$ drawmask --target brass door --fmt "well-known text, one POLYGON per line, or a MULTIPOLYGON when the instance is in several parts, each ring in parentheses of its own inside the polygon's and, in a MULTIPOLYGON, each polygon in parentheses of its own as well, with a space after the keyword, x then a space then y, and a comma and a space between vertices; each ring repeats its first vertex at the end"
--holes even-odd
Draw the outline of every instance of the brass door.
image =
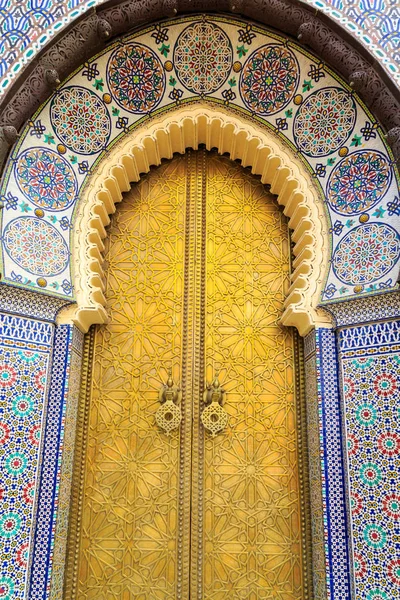
POLYGON ((286 220, 277 204, 258 179, 230 160, 202 150, 177 157, 151 172, 127 193, 111 223, 106 251, 107 269, 106 289, 111 321, 92 332, 92 376, 87 378, 87 413, 82 416, 80 433, 82 442, 76 473, 77 494, 69 544, 66 597, 79 599, 192 600, 264 599, 287 600, 306 598, 299 457, 294 374, 295 341, 293 331, 278 325, 289 283, 289 240, 286 220), (205 384, 212 381, 217 370, 226 393, 223 408, 228 415, 228 425, 214 437, 201 424, 205 384), (159 389, 167 380, 169 368, 181 391, 179 404, 183 420, 168 436, 155 422, 160 403, 159 389))

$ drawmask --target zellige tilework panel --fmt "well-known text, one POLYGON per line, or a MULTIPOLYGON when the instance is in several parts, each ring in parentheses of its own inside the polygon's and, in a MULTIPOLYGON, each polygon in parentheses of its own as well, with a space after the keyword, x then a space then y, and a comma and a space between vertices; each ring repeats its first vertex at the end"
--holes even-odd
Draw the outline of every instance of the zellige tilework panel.
POLYGON ((4 600, 20 600, 25 599, 27 568, 31 552, 31 541, 41 439, 49 363, 53 333, 53 325, 46 323, 0 313, 0 553, 1 557, 0 572, 0 597, 4 600))
POLYGON ((399 407, 400 385, 400 321, 392 321, 344 329, 339 333, 345 409, 348 471, 350 488, 355 598, 365 600, 393 600, 400 597, 400 491, 399 484, 400 462, 400 418, 399 407))

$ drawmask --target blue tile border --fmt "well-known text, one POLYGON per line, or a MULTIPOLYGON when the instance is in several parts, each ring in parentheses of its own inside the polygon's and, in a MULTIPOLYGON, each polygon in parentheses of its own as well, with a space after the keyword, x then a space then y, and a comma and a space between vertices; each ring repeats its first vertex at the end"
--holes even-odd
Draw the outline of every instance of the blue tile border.
POLYGON ((317 392, 318 391, 320 427, 320 441, 324 519, 327 590, 329 600, 346 600, 351 598, 350 553, 349 543, 350 535, 347 501, 346 481, 343 442, 344 438, 342 425, 343 421, 341 402, 339 391, 338 362, 335 331, 327 329, 317 329, 316 337, 317 392))
POLYGON ((43 600, 48 597, 50 585, 51 567, 51 562, 53 550, 59 485, 61 450, 61 442, 63 435, 63 416, 65 412, 73 331, 73 327, 68 325, 57 326, 55 333, 52 364, 50 378, 50 391, 48 400, 41 466, 39 481, 35 529, 33 539, 33 548, 29 579, 29 589, 26 597, 30 600, 43 600))

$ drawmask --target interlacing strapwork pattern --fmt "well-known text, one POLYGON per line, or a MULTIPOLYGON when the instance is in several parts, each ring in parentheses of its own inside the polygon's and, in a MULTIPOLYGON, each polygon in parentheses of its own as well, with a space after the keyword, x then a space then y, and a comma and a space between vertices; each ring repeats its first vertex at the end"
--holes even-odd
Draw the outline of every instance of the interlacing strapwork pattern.
POLYGON ((204 514, 204 598, 219 599, 239 598, 256 600, 270 598, 301 599, 302 595, 300 520, 293 369, 293 337, 291 331, 280 326, 279 321, 289 281, 289 240, 286 220, 272 196, 267 194, 263 185, 228 160, 215 157, 208 161, 207 186, 207 268, 206 351, 207 379, 211 380, 214 370, 220 369, 220 379, 226 392, 225 408, 229 416, 227 429, 215 438, 206 437, 205 449, 204 514))
POLYGON ((180 378, 179 367, 181 348, 181 319, 183 284, 184 188, 184 162, 180 159, 160 168, 145 179, 129 193, 120 206, 111 226, 106 256, 108 261, 107 295, 111 323, 98 329, 96 337, 86 470, 86 484, 83 511, 80 568, 77 598, 101 598, 106 591, 107 598, 165 599, 174 597, 176 565, 178 449, 178 431, 173 431, 168 438, 155 424, 155 415, 158 408, 160 383, 166 381, 168 368, 172 366, 175 382, 180 378))

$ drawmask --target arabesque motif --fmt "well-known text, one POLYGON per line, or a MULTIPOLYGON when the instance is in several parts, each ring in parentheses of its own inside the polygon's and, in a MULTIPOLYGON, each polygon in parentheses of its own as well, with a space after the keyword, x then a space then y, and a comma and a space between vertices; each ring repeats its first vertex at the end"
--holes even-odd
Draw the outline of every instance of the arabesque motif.
POLYGON ((351 94, 342 89, 334 87, 327 87, 313 93, 302 103, 294 120, 293 131, 299 150, 312 157, 320 157, 328 155, 339 149, 347 140, 354 126, 356 118, 355 104, 351 94))
POLYGON ((343 215, 352 215, 368 210, 377 204, 387 192, 392 178, 392 170, 388 160, 383 154, 375 150, 366 151, 362 150, 346 156, 336 167, 332 172, 327 187, 327 199, 334 211, 343 215))
POLYGON ((273 198, 258 180, 225 157, 189 152, 147 175, 124 198, 112 222, 108 248, 107 292, 112 321, 96 331, 88 436, 88 450, 80 476, 85 478, 81 519, 84 542, 71 550, 77 574, 77 598, 106 592, 119 597, 131 592, 140 597, 176 597, 200 599, 216 597, 227 600, 234 596, 267 598, 272 590, 294 599, 301 596, 304 580, 299 467, 296 432, 293 426, 296 412, 293 378, 293 334, 278 324, 289 279, 289 242, 286 219, 273 198), (159 398, 177 409, 178 391, 173 389, 178 377, 182 391, 180 427, 165 434, 158 426, 159 398), (222 390, 214 374, 218 369, 229 399, 221 408, 222 390), (106 569, 98 558, 111 540, 106 569), (175 373, 167 386, 160 387, 170 366, 175 373), (205 435, 203 424, 215 435, 205 435), (207 379, 214 382, 204 393, 207 379))
POLYGON ((251 112, 262 115, 270 115, 283 109, 292 99, 296 91, 299 80, 299 68, 297 60, 291 50, 282 45, 271 44, 258 49, 252 54, 244 65, 240 80, 240 89, 243 100, 251 112))
POLYGON ((370 283, 384 276, 391 270, 398 259, 400 248, 400 238, 394 227, 381 223, 372 222, 360 226, 349 232, 339 243, 332 258, 332 267, 339 280, 346 284, 361 285, 370 283))
POLYGON ((152 50, 142 44, 135 43, 117 47, 112 54, 108 62, 107 79, 112 95, 120 106, 129 112, 138 114, 151 112, 160 103, 165 87, 165 77, 163 68, 160 61, 152 50))
POLYGON ((63 158, 51 150, 42 148, 29 148, 19 155, 15 163, 15 176, 19 187, 24 196, 36 206, 52 211, 67 209, 77 198, 77 184, 76 177, 69 163, 63 158))
POLYGON ((75 152, 81 154, 94 154, 106 148, 111 130, 111 120, 104 103, 94 92, 79 86, 71 86, 62 89, 56 93, 51 103, 50 112, 50 118, 56 134, 63 144, 75 152))
POLYGON ((226 80, 232 67, 233 54, 230 40, 224 31, 215 24, 207 22, 201 22, 188 26, 179 36, 174 49, 174 63, 177 75, 182 84, 189 90, 197 94, 208 94, 219 89, 226 80))

